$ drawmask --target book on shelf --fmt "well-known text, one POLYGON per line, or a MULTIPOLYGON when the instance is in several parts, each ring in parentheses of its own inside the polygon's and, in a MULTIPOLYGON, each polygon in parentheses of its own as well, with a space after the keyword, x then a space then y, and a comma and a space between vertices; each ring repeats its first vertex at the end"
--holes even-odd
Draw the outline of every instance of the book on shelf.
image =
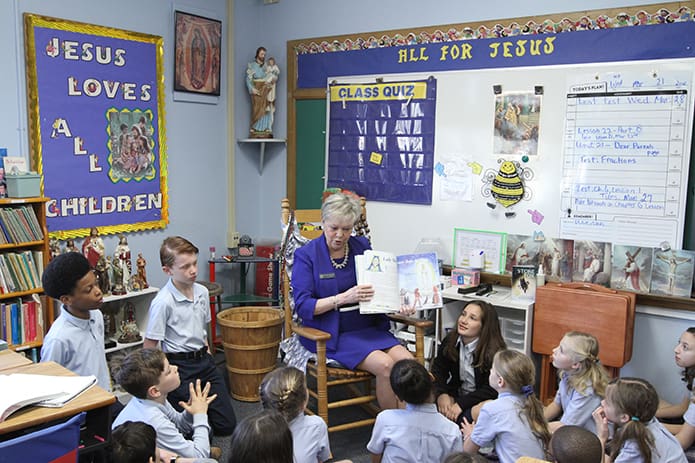
POLYGON ((3 233, 0 233, 0 242, 5 244, 38 241, 43 240, 43 231, 33 208, 27 205, 16 207, 6 207, 0 208, 0 229, 3 233))
POLYGON ((386 252, 369 250, 360 256, 355 256, 357 278, 358 284, 371 284, 374 289, 374 295, 369 302, 359 302, 359 312, 365 314, 378 313, 394 313, 404 309, 422 310, 442 307, 442 299, 440 291, 440 281, 438 260, 435 253, 412 254, 399 256, 386 252))
POLYGON ((29 250, 18 253, 10 252, 0 254, 0 293, 8 293, 20 291, 27 291, 36 288, 41 287, 39 268, 43 271, 43 255, 42 251, 27 251, 29 250))
POLYGON ((534 265, 514 265, 512 268, 511 293, 512 300, 527 301, 534 301, 536 292, 537 280, 536 281, 537 270, 534 265))
POLYGON ((5 156, 4 159, 4 169, 5 175, 9 174, 14 175, 28 172, 27 161, 23 156, 5 156))
POLYGON ((43 340, 44 331, 42 299, 37 295, 32 295, 32 299, 26 300, 17 299, 13 302, 7 301, 0 304, 1 327, 0 338, 5 339, 13 345, 19 345, 32 342, 39 342, 43 340))
POLYGON ((96 384, 96 376, 56 376, 14 373, 7 375, 0 375, 0 390, 7 391, 0 396, 0 422, 4 421, 10 415, 21 408, 30 405, 35 405, 54 408, 62 406, 96 384))

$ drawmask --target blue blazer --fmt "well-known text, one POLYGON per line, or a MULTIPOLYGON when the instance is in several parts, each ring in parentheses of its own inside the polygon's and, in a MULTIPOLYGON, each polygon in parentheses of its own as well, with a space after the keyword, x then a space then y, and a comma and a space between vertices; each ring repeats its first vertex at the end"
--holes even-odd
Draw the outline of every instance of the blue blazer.
MULTIPOLYGON (((340 313, 334 310, 318 315, 314 314, 317 299, 328 297, 338 294, 338 279, 334 276, 342 272, 352 272, 352 285, 356 285, 356 277, 352 265, 345 269, 335 269, 330 262, 329 250, 323 235, 296 250, 294 266, 292 272, 292 286, 296 312, 301 319, 304 326, 316 328, 328 333, 332 336, 327 342, 327 352, 336 351, 340 329, 340 313)), ((366 250, 371 249, 369 242, 365 237, 349 237, 350 257, 363 254, 366 250)), ((384 316, 380 316, 378 327, 389 330, 389 320, 384 316)), ((303 345, 313 352, 317 351, 314 343, 305 339, 300 339, 303 345)))

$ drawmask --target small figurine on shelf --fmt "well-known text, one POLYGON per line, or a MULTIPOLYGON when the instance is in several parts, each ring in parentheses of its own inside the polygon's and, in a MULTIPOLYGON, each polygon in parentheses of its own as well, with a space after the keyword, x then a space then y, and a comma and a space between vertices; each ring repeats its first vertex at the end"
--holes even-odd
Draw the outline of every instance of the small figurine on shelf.
POLYGON ((252 240, 250 236, 246 235, 242 235, 239 241, 238 247, 231 249, 232 256, 240 260, 247 259, 251 258, 255 256, 255 248, 252 240))
POLYGON ((111 294, 111 286, 108 269, 108 264, 106 258, 102 255, 97 262, 94 270, 97 277, 99 287, 103 295, 107 296, 111 294))
POLYGON ((112 270, 113 278, 113 285, 111 293, 114 295, 123 295, 127 293, 126 289, 123 282, 123 273, 120 265, 118 261, 114 258, 113 260, 109 260, 110 266, 112 270))
POLYGON ((116 308, 116 306, 111 304, 104 304, 101 308, 102 313, 104 317, 104 332, 105 342, 115 337, 117 333, 117 324, 118 312, 120 311, 120 307, 116 308))
POLYGON ((118 343, 133 343, 142 340, 135 318, 135 310, 132 303, 129 302, 124 305, 124 317, 120 324, 121 334, 118 338, 118 343))
POLYGON ((75 244, 74 239, 68 239, 66 242, 66 247, 65 252, 80 252, 78 248, 77 248, 75 244))
POLYGON ((132 271, 131 253, 125 235, 120 235, 118 244, 114 253, 114 269, 120 266, 121 279, 120 283, 127 292, 132 271))
POLYGON ((82 252, 89 262, 92 268, 95 268, 97 262, 100 256, 104 256, 105 252, 104 242, 99 235, 98 229, 96 227, 92 227, 90 231, 90 235, 85 239, 82 245, 82 252))
POLYGON ((133 274, 135 275, 131 275, 130 279, 127 285, 126 286, 127 291, 139 291, 143 289, 142 285, 141 287, 141 282, 137 274, 133 274))
POLYGON ((138 257, 136 261, 137 269, 137 276, 140 281, 140 286, 142 290, 149 287, 147 280, 146 271, 146 266, 147 262, 142 255, 142 253, 138 253, 138 257))
POLYGON ((59 241, 55 238, 50 238, 49 240, 49 244, 50 258, 52 259, 61 254, 61 250, 60 248, 59 241))
POLYGON ((104 327, 104 336, 106 341, 110 336, 111 336, 115 333, 113 332, 109 332, 109 330, 110 326, 114 325, 113 315, 112 314, 107 312, 107 311, 102 310, 103 315, 104 327))

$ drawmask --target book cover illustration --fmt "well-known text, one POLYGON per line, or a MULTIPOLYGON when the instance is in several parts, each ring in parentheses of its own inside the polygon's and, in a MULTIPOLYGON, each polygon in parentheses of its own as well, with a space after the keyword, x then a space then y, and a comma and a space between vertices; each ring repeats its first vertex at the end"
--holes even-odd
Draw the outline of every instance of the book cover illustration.
POLYGON ((613 245, 612 273, 611 274, 611 288, 645 293, 649 291, 652 272, 652 267, 653 249, 637 246, 617 245, 613 245))
POLYGON ((397 257, 399 297, 401 307, 419 310, 438 308, 442 308, 442 300, 440 292, 440 283, 438 261, 435 253, 403 255, 397 257))
POLYGON ((695 268, 695 252, 684 250, 671 250, 663 251, 655 248, 652 267, 651 293, 685 297, 690 297, 693 280, 693 275, 695 268))
POLYGON ((369 302, 360 302, 360 312, 365 314, 372 313, 391 313, 409 309, 422 310, 442 307, 442 300, 439 287, 440 283, 438 262, 436 253, 415 254, 398 256, 391 253, 369 250, 364 255, 355 257, 357 273, 357 280, 359 284, 371 284, 374 288, 374 295, 369 302))
POLYGON ((586 240, 576 240, 574 243, 574 269, 572 281, 587 282, 602 285, 608 287, 610 284, 611 260, 611 243, 586 240))
POLYGON ((519 300, 534 301, 536 292, 536 282, 537 268, 532 265, 517 265, 512 267, 511 293, 512 299, 519 300))

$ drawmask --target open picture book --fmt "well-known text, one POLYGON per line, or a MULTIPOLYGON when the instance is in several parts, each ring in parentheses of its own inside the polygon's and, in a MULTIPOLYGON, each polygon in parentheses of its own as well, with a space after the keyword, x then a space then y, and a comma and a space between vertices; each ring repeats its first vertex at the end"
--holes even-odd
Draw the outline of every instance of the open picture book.
POLYGON ((0 396, 0 422, 4 421, 10 415, 21 408, 31 405, 56 408, 61 407, 98 382, 95 376, 57 376, 14 373, 7 375, 0 375, 0 391, 4 391, 0 396))
POLYGON ((435 253, 412 254, 397 256, 391 253, 380 251, 369 250, 360 256, 355 256, 355 260, 358 284, 371 284, 374 289, 374 297, 368 302, 360 302, 359 307, 360 313, 366 314, 399 312, 403 308, 422 310, 442 307, 442 299, 440 291, 440 280, 438 260, 435 253))

